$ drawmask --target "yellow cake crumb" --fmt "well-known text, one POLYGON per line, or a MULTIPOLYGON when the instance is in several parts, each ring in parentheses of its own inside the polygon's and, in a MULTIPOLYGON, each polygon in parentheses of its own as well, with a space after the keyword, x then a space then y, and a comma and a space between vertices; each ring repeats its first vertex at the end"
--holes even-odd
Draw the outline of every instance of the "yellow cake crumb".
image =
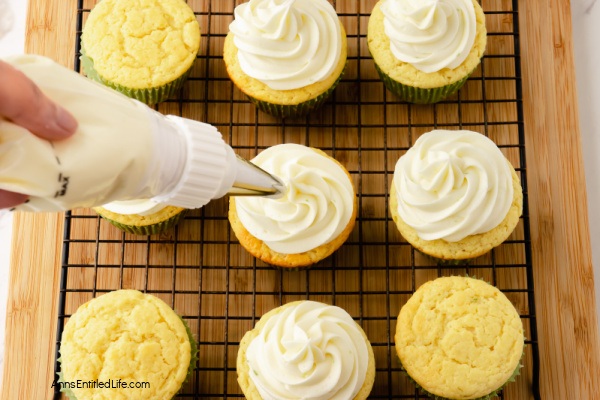
MULTIPOLYGON (((245 398, 249 400, 262 400, 260 393, 250 376, 251 370, 247 360, 246 353, 251 342, 258 337, 270 318, 279 314, 290 307, 296 307, 303 301, 297 301, 285 304, 270 311, 263 315, 252 330, 247 331, 240 342, 236 360, 237 379, 245 398)), ((367 399, 372 389, 375 379, 376 369, 374 352, 367 336, 361 326, 357 324, 358 328, 366 343, 369 356, 366 374, 364 382, 361 388, 352 400, 363 400, 367 399)))
POLYGON ((384 73, 392 79, 405 85, 425 89, 437 88, 455 83, 469 75, 478 66, 486 48, 487 36, 485 25, 485 16, 481 7, 476 0, 472 0, 475 9, 476 19, 476 35, 474 44, 468 56, 458 67, 453 69, 445 68, 437 72, 427 73, 419 70, 410 64, 396 59, 390 49, 390 40, 384 30, 384 15, 380 8, 383 0, 380 0, 374 7, 369 18, 368 27, 368 47, 374 61, 384 73))
POLYGON ((75 389, 71 390, 78 399, 154 399, 158 400, 171 399, 178 391, 186 377, 191 358, 191 345, 184 323, 168 305, 156 297, 133 290, 119 290, 103 295, 84 304, 70 317, 63 331, 60 350, 62 375, 65 382, 74 382, 78 380, 103 382, 120 379, 129 382, 149 382, 149 388, 129 388, 75 389))
POLYGON ((452 399, 472 399, 484 396, 501 387, 513 374, 519 365, 524 345, 523 326, 518 313, 505 295, 492 285, 474 278, 453 276, 440 278, 423 284, 401 309, 398 319, 395 338, 396 349, 402 364, 411 378, 431 394, 452 399))
POLYGON ((511 170, 513 189, 513 200, 507 214, 500 224, 488 232, 468 236, 457 242, 449 242, 443 239, 429 240, 420 239, 415 229, 406 224, 401 218, 398 212, 398 201, 397 194, 393 180, 390 186, 390 196, 389 205, 390 213, 400 233, 411 245, 421 252, 436 258, 446 260, 463 260, 475 258, 484 254, 503 243, 511 234, 519 223, 523 207, 523 194, 520 180, 510 162, 507 160, 511 170))
POLYGON ((178 78, 190 69, 196 57, 200 44, 200 31, 198 23, 193 12, 183 0, 103 0, 94 7, 87 20, 82 35, 82 42, 87 56, 93 60, 94 68, 102 79, 133 89, 146 89, 162 86, 178 78))
POLYGON ((343 27, 340 23, 341 35, 341 54, 333 73, 323 80, 298 89, 288 90, 277 90, 269 88, 266 84, 245 74, 242 69, 238 60, 237 49, 234 43, 234 35, 230 31, 225 40, 223 57, 227 68, 228 75, 237 87, 247 95, 257 100, 273 104, 288 105, 297 105, 315 99, 332 88, 342 74, 346 65, 347 55, 347 38, 343 27))

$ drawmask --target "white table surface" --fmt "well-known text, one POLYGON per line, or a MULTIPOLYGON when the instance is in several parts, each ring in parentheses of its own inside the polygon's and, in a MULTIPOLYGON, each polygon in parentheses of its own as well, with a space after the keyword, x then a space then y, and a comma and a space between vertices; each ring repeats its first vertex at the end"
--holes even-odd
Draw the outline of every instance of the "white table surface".
MULTIPOLYGON (((600 75, 596 70, 600 64, 600 53, 598 49, 600 34, 600 0, 571 0, 573 26, 573 34, 582 142, 588 195, 589 217, 596 292, 596 302, 600 320, 600 213, 590 211, 600 204, 600 75)), ((23 52, 26 8, 27 0, 0 0, 0 57, 23 52), (3 32, 3 26, 11 25, 8 33, 3 32)), ((0 212, 0 387, 3 368, 5 323, 10 241, 12 222, 10 214, 0 212)))
MULTIPOLYGON (((22 53, 24 49, 24 37, 27 0, 0 0, 0 57, 22 53)), ((2 384, 3 369, 6 311, 6 305, 8 293, 8 287, 9 261, 12 225, 12 215, 6 212, 0 211, 0 388, 2 384)))

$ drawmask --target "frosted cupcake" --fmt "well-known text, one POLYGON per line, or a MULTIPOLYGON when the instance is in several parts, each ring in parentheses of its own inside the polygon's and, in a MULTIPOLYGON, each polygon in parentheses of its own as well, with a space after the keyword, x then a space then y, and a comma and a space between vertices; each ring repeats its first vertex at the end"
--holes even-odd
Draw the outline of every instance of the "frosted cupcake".
POLYGON ((467 277, 443 277, 426 283, 420 287, 402 308, 398 317, 395 339, 395 346, 402 365, 411 379, 431 397, 437 399, 490 399, 508 382, 518 375, 524 346, 523 326, 518 313, 505 295, 496 288, 483 281, 467 277))
POLYGON ((432 103, 437 102, 457 91, 479 64, 486 46, 485 14, 476 0, 380 0, 373 9, 368 24, 368 46, 378 72, 386 87, 405 101, 416 103, 432 103))
POLYGON ((506 240, 518 224, 522 211, 523 196, 519 179, 513 167, 500 150, 490 139, 479 133, 464 130, 458 131, 435 130, 422 135, 408 151, 397 161, 390 190, 390 212, 402 236, 418 250, 443 261, 464 261, 486 253, 506 240))
POLYGON ((283 144, 268 148, 252 160, 253 163, 282 180, 288 189, 283 197, 276 199, 249 197, 230 198, 229 219, 231 226, 242 246, 254 256, 272 265, 287 268, 306 267, 323 259, 331 254, 343 244, 350 234, 354 226, 357 210, 357 204, 353 183, 347 170, 338 162, 321 151, 296 144, 283 144))
POLYGON ((184 208, 157 203, 150 200, 129 200, 127 201, 117 201, 93 208, 100 216, 118 228, 129 233, 141 235, 149 235, 161 233, 175 226, 186 214, 188 210, 184 208))
POLYGON ((179 90, 190 72, 200 46, 200 32, 199 25, 192 10, 183 0, 103 0, 92 9, 83 30, 81 38, 81 58, 83 70, 88 77, 147 104, 154 104, 165 100, 179 90))
POLYGON ((235 19, 230 26, 230 31, 226 38, 224 48, 224 59, 229 76, 236 86, 243 92, 263 111, 281 117, 292 117, 304 115, 322 104, 333 91, 340 79, 346 64, 347 52, 346 33, 332 5, 326 0, 251 0, 235 8, 235 19))
POLYGON ((247 332, 241 340, 237 358, 238 382, 246 398, 250 400, 297 399, 346 400, 363 400, 367 398, 372 388, 375 376, 375 363, 373 351, 367 337, 362 329, 347 312, 340 308, 313 301, 298 301, 281 306, 269 312, 262 317, 253 330, 247 332))
POLYGON ((156 297, 133 290, 118 290, 98 297, 80 306, 67 322, 63 330, 60 347, 61 377, 61 389, 73 400, 98 399, 172 399, 195 367, 197 347, 189 329, 180 317, 165 303, 156 297), (88 382, 109 383, 109 387, 75 386, 77 381, 88 382), (127 385, 148 382, 146 387, 123 387, 127 385))

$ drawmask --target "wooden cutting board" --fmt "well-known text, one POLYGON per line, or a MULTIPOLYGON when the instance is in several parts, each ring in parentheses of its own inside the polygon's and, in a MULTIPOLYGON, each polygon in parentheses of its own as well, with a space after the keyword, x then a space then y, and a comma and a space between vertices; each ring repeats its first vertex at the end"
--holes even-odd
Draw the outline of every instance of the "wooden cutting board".
MULTIPOLYGON (((573 59, 570 8, 568 2, 553 0, 545 2, 519 0, 519 16, 524 114, 526 137, 527 166, 537 322, 540 358, 540 382, 542 399, 592 399, 600 395, 600 351, 589 238, 585 184, 582 160, 573 59)), ((36 399, 51 398, 56 338, 56 321, 59 287, 63 216, 59 214, 28 215, 15 215, 7 325, 6 355, 1 399, 36 399)), ((26 51, 49 56, 69 67, 73 68, 76 0, 31 0, 28 14, 26 51)))

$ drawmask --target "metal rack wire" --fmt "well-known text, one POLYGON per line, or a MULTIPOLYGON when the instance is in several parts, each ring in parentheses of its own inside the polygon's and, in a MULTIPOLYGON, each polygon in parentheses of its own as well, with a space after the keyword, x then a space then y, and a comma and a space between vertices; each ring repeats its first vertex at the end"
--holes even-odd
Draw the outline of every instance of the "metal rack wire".
MULTIPOLYGON (((185 319, 199 343, 199 361, 191 378, 176 398, 243 398, 236 380, 235 359, 240 338, 265 313, 276 306, 298 299, 318 300, 343 307, 364 327, 376 354, 377 375, 371 398, 408 399, 424 398, 403 374, 394 350, 395 321, 400 308, 422 282, 444 275, 465 274, 480 277, 499 287, 514 303, 522 318, 527 338, 521 375, 499 397, 513 400, 526 390, 538 398, 538 351, 530 241, 520 63, 517 0, 482 0, 488 31, 488 48, 480 67, 458 94, 436 105, 418 106, 404 103, 385 90, 376 73, 366 47, 366 24, 375 0, 332 0, 348 34, 349 53, 347 71, 333 96, 322 109, 305 118, 280 120, 259 112, 229 81, 221 57, 222 45, 235 6, 240 0, 188 0, 202 27, 202 48, 189 79, 179 96, 160 105, 158 110, 214 124, 240 155, 250 158, 268 146, 288 141, 321 148, 344 164, 353 176, 358 193, 359 211, 356 227, 346 244, 329 258, 303 272, 281 272, 251 257, 242 249, 228 225, 226 200, 217 201, 188 215, 171 233, 142 237, 122 233, 88 210, 77 210, 66 214, 57 338, 61 336, 64 324, 81 303, 106 292, 122 288, 135 288, 161 297, 185 319), (524 189, 524 214, 515 232, 503 245, 465 267, 441 267, 418 253, 399 235, 388 213, 387 195, 396 159, 405 152, 420 134, 435 128, 472 129, 493 138, 516 168, 524 189)), ((75 66, 79 70, 79 43, 82 26, 96 0, 79 0, 77 8, 76 55, 75 66)))

